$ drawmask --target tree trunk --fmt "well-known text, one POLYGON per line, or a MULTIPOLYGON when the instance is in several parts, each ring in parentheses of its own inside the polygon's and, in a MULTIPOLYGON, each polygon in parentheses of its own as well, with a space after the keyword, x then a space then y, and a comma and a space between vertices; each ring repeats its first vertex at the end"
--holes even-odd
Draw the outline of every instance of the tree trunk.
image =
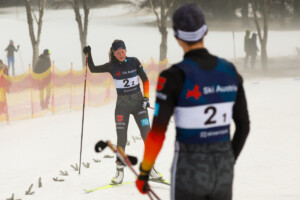
POLYGON ((242 3, 242 23, 243 27, 248 28, 249 24, 248 9, 248 0, 243 0, 242 3))
POLYGON ((33 51, 32 66, 32 70, 33 68, 34 66, 35 68, 36 63, 37 63, 39 55, 39 44, 36 43, 33 47, 33 51))
POLYGON ((261 30, 261 29, 257 15, 257 6, 254 0, 252 0, 252 5, 254 17, 254 21, 257 29, 258 36, 261 46, 261 64, 263 69, 267 69, 268 67, 267 45, 268 35, 268 23, 269 9, 271 4, 271 0, 264 0, 262 3, 261 8, 262 6, 261 13, 262 11, 263 34, 261 30))
POLYGON ((265 43, 261 45, 261 61, 262 67, 263 69, 267 69, 268 67, 268 63, 267 48, 266 43, 265 43))
POLYGON ((163 32, 162 30, 161 36, 162 40, 161 38, 160 51, 160 61, 162 61, 166 59, 167 57, 167 39, 168 33, 166 29, 166 27, 163 32))
POLYGON ((161 38, 160 51, 160 55, 159 57, 160 61, 165 60, 167 57, 167 39, 168 35, 167 26, 167 21, 168 13, 170 12, 170 8, 172 8, 174 3, 174 0, 171 0, 168 6, 166 3, 166 0, 161 0, 160 3, 160 15, 159 15, 154 6, 152 0, 150 0, 150 5, 151 3, 152 10, 155 15, 157 20, 157 24, 159 31, 161 34, 161 38))
POLYGON ((166 6, 166 0, 161 0, 161 25, 159 29, 160 29, 161 37, 162 38, 160 46, 160 61, 162 61, 167 58, 167 34, 168 36, 167 27, 167 18, 165 10, 167 9, 166 6))
POLYGON ((299 25, 300 13, 300 1, 298 0, 294 0, 294 6, 293 4, 294 10, 294 21, 298 23, 299 25))
POLYGON ((83 54, 83 49, 86 45, 87 44, 86 41, 86 37, 88 36, 83 36, 83 38, 81 40, 81 45, 80 54, 82 58, 82 63, 83 69, 86 65, 85 61, 86 63, 86 55, 83 54))
POLYGON ((84 0, 83 2, 84 16, 84 24, 82 24, 82 20, 79 7, 79 0, 74 0, 73 8, 75 13, 75 18, 77 22, 78 25, 79 35, 81 45, 80 54, 82 58, 82 66, 85 67, 85 56, 82 52, 82 49, 86 46, 87 42, 86 43, 87 39, 88 21, 89 9, 90 9, 88 5, 88 0, 84 0))
POLYGON ((29 32, 30 37, 33 50, 32 65, 32 67, 34 67, 38 60, 39 52, 39 46, 41 33, 42 27, 42 20, 44 12, 44 8, 45 6, 46 0, 42 0, 42 5, 40 0, 38 0, 39 17, 38 19, 35 17, 36 22, 38 27, 37 34, 36 38, 35 36, 33 22, 31 6, 31 1, 29 0, 24 0, 25 2, 27 16, 27 20, 28 24, 29 32))
POLYGON ((261 55, 261 63, 263 68, 266 69, 268 68, 268 63, 267 50, 268 32, 268 23, 269 11, 270 5, 272 0, 264 0, 263 7, 263 28, 264 34, 263 38, 261 42, 261 46, 262 50, 261 55))

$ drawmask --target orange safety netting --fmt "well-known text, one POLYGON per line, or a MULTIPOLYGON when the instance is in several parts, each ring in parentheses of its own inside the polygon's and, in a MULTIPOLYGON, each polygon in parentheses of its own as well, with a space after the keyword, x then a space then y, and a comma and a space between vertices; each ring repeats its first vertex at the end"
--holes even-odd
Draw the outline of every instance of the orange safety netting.
MULTIPOLYGON (((44 116, 49 110, 53 113, 63 110, 67 110, 82 109, 83 103, 85 68, 78 71, 73 70, 71 66, 68 71, 62 71, 52 65, 50 69, 41 74, 34 73, 30 68, 23 74, 16 76, 8 76, 3 73, 3 69, 0 73, 0 122, 5 121, 17 120, 33 118, 44 116)), ((88 69, 87 76, 86 93, 85 104, 88 106, 100 106, 116 98, 116 93, 111 76, 107 73, 91 73, 88 69)), ((143 65, 146 71, 150 84, 153 89, 156 84, 158 73, 167 66, 167 60, 160 62, 156 62, 152 59, 143 65)))

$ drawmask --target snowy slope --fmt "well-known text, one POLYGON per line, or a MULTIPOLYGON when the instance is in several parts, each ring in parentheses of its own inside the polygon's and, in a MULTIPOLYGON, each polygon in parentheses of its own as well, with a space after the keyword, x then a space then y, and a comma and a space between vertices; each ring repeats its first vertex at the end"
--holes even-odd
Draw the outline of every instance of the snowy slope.
MULTIPOLYGON (((86 195, 82 189, 89 189, 108 184, 115 172, 114 158, 102 158, 106 155, 113 155, 108 149, 100 154, 96 154, 93 149, 95 143, 100 139, 109 139, 114 143, 116 139, 115 129, 113 121, 114 102, 98 108, 87 108, 85 117, 82 161, 91 163, 90 169, 82 166, 81 176, 70 167, 79 161, 80 134, 81 130, 81 111, 51 115, 37 119, 13 122, 8 125, 1 124, 0 147, 0 199, 5 199, 15 192, 15 197, 29 200, 40 199, 46 200, 55 199, 129 199, 147 199, 147 197, 139 195, 133 184, 111 189, 102 190, 86 195), (33 182, 35 195, 25 197, 25 192, 33 182), (42 178, 43 188, 37 188, 38 177, 42 178), (69 176, 65 177, 59 175, 61 170, 68 172, 69 176), (52 178, 66 179, 64 182, 54 182, 52 178), (95 163, 92 159, 101 159, 101 163, 95 163)), ((236 164, 234 188, 234 199, 277 200, 295 200, 300 198, 300 170, 299 152, 300 140, 298 132, 300 128, 299 120, 300 107, 297 105, 300 99, 299 93, 294 92, 300 90, 300 81, 296 79, 284 79, 257 81, 245 81, 245 88, 248 100, 251 122, 251 133, 244 149, 236 164)), ((166 179, 170 179, 170 167, 172 162, 174 138, 174 125, 170 123, 163 149, 159 156, 156 166, 166 179)), ((127 153, 141 157, 143 153, 143 145, 140 139, 134 142, 132 136, 138 137, 139 133, 132 117, 131 119, 128 134, 130 145, 126 147, 127 153)), ((164 199, 169 199, 169 187, 153 183, 153 189, 164 199)), ((133 181, 134 177, 127 168, 124 181, 133 181)), ((151 118, 154 112, 149 110, 151 118)))

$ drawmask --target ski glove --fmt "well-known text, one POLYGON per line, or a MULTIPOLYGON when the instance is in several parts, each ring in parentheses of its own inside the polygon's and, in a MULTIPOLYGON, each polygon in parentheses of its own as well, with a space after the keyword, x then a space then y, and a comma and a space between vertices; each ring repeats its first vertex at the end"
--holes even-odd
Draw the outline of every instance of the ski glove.
POLYGON ((91 51, 91 47, 89 46, 87 46, 83 48, 83 53, 86 54, 90 55, 91 51))
POLYGON ((146 97, 144 97, 142 104, 143 109, 145 110, 149 107, 150 107, 149 99, 146 97))
POLYGON ((149 184, 148 186, 149 175, 150 171, 146 171, 141 168, 141 167, 140 165, 140 170, 141 172, 136 181, 136 185, 137 189, 141 192, 140 193, 144 194, 148 193, 148 192, 150 188, 149 184))

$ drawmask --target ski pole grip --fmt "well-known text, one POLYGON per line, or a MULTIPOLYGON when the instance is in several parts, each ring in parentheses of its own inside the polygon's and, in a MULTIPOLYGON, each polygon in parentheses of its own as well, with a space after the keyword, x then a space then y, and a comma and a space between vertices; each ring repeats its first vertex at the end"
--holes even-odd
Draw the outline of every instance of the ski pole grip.
POLYGON ((107 144, 113 152, 116 152, 117 151, 110 141, 107 141, 107 144))

